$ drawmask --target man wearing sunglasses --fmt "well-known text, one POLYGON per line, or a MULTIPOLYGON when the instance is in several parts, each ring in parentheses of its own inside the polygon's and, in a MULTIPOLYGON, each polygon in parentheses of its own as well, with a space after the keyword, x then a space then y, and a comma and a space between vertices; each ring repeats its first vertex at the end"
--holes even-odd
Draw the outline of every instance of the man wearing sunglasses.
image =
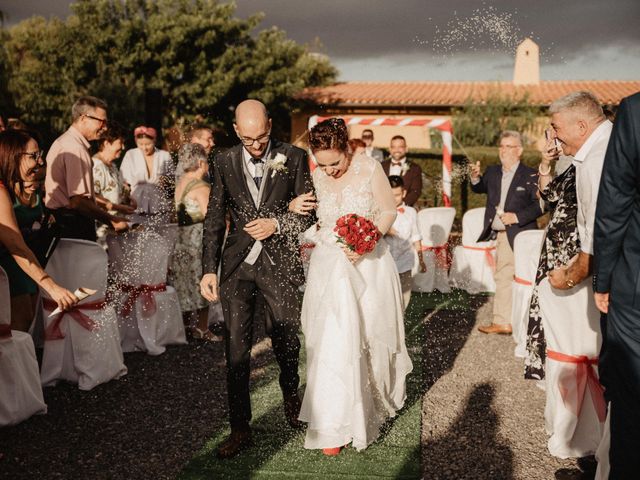
POLYGON ((77 100, 72 107, 72 126, 55 141, 48 152, 45 182, 45 205, 52 213, 56 220, 56 237, 72 238, 96 241, 95 220, 112 225, 118 232, 128 228, 126 219, 111 215, 95 202, 92 171, 93 163, 89 150, 89 141, 98 139, 107 124, 107 106, 104 101, 95 97, 85 96, 77 100))

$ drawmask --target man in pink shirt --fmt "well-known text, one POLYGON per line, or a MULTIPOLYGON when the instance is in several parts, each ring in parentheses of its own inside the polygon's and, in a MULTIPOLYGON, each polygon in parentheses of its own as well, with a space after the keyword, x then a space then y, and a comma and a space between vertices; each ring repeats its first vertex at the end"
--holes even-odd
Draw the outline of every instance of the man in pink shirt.
POLYGON ((96 241, 95 220, 111 225, 118 231, 125 230, 128 226, 125 219, 111 215, 95 202, 92 170, 93 164, 89 150, 89 141, 98 139, 107 122, 107 104, 96 97, 86 96, 77 100, 72 107, 72 126, 52 144, 48 153, 45 183, 45 205, 53 214, 56 220, 57 237, 85 239, 96 241))

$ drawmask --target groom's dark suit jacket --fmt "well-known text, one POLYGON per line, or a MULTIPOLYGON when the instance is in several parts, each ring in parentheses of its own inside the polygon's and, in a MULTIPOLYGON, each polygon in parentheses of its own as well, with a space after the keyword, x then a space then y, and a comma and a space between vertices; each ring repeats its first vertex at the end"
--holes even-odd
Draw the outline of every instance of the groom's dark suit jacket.
POLYGON ((302 265, 297 251, 298 235, 314 222, 315 216, 301 216, 288 211, 288 203, 298 195, 313 190, 306 151, 292 145, 271 139, 270 158, 281 152, 286 156, 286 172, 266 170, 263 180, 264 186, 261 204, 257 208, 248 187, 243 168, 242 144, 235 146, 215 157, 210 173, 212 183, 207 213, 204 223, 203 248, 203 274, 216 272, 221 259, 222 265, 220 284, 226 280, 246 258, 255 240, 242 229, 246 224, 258 218, 277 218, 281 231, 262 241, 264 251, 269 255, 282 277, 279 281, 286 279, 300 286, 304 280, 302 265), (227 211, 230 216, 230 230, 223 249, 227 211))
MULTIPOLYGON (((515 236, 522 231, 537 228, 536 220, 542 213, 537 196, 537 171, 520 163, 517 168, 509 188, 504 206, 504 211, 515 213, 520 223, 506 226, 507 237, 512 249, 515 236)), ((484 228, 477 241, 488 241, 492 235, 492 223, 496 213, 496 207, 500 204, 502 173, 502 165, 492 165, 487 168, 479 183, 470 185, 474 193, 487 193, 487 200, 484 221, 484 228)))

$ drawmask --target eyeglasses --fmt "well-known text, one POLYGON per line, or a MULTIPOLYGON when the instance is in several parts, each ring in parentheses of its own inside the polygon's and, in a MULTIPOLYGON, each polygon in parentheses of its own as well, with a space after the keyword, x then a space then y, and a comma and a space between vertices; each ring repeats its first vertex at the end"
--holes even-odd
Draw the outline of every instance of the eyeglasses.
POLYGON ((238 135, 238 137, 243 145, 248 147, 253 146, 255 142, 256 142, 261 145, 268 143, 270 135, 270 131, 262 135, 257 138, 243 137, 238 135))
POLYGON ((21 154, 29 157, 35 162, 37 162, 43 158, 43 150, 37 150, 39 151, 31 152, 21 152, 21 154))
POLYGON ((101 125, 105 125, 107 123, 107 119, 103 119, 86 114, 84 114, 85 117, 98 121, 101 125))
POLYGON ((499 145, 499 148, 514 149, 522 148, 520 146, 514 145, 499 145))

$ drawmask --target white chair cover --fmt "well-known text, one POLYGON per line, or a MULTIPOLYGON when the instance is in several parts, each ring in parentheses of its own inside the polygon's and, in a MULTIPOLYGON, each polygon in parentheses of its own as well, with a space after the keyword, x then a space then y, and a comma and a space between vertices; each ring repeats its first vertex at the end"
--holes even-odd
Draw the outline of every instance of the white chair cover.
POLYGON ((572 289, 566 290, 553 289, 546 278, 539 283, 538 290, 540 312, 547 345, 547 355, 545 367, 546 389, 545 423, 549 435, 548 448, 552 455, 562 458, 587 456, 595 453, 602 438, 606 410, 604 396, 598 380, 597 360, 601 345, 600 314, 592 297, 591 278, 586 279, 572 289))
POLYGON ((464 215, 462 222, 462 245, 456 246, 453 252, 453 258, 449 278, 452 287, 462 289, 472 294, 476 294, 484 292, 495 292, 494 274, 496 257, 495 241, 476 242, 483 230, 485 207, 468 210, 464 215))
POLYGON ((526 341, 529 316, 529 308, 542 246, 545 234, 545 230, 527 230, 519 233, 514 240, 514 279, 512 285, 512 337, 516 344, 514 355, 523 359, 526 355, 526 341))
POLYGON ((426 273, 417 273, 413 278, 413 291, 424 292, 430 292, 436 289, 443 293, 450 292, 447 261, 448 257, 448 241, 455 214, 455 209, 450 207, 426 208, 418 212, 418 227, 422 238, 423 256, 427 269, 426 273))
POLYGON ((34 347, 30 334, 10 329, 10 323, 11 315, 9 285, 7 276, 4 270, 0 268, 0 323, 0 427, 17 424, 37 413, 46 413, 47 407, 44 402, 34 347))
POLYGON ((107 240, 110 263, 110 277, 114 283, 114 297, 116 301, 123 352, 145 351, 149 354, 156 355, 163 353, 169 344, 187 344, 177 293, 173 287, 166 285, 168 262, 173 250, 178 233, 178 224, 168 224, 157 226, 148 224, 137 230, 118 235, 108 235, 107 240))
POLYGON ((61 239, 47 264, 46 271, 60 285, 72 291, 82 287, 97 290, 96 294, 80 302, 75 310, 61 316, 49 316, 55 306, 42 289, 45 338, 41 374, 41 381, 44 386, 55 385, 59 379, 77 383, 81 390, 90 390, 97 385, 119 378, 127 373, 120 344, 120 337, 114 308, 105 302, 107 277, 107 254, 97 243, 83 240, 71 239, 61 239), (94 329, 87 329, 81 322, 81 316, 94 324, 94 329), (55 338, 55 325, 60 317, 59 330, 64 338, 55 338))

